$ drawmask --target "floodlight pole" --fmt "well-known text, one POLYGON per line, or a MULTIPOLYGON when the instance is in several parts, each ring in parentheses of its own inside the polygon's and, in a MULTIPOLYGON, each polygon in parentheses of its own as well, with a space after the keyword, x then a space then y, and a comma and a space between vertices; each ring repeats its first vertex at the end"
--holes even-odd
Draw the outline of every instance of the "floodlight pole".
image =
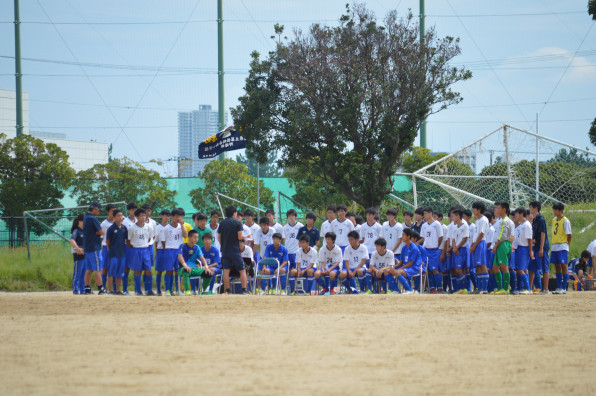
MULTIPOLYGON (((218 0, 217 7, 218 37, 218 119, 219 131, 225 130, 225 121, 224 98, 224 68, 223 45, 223 7, 222 0, 218 0)), ((225 159, 225 153, 219 154, 219 160, 222 161, 225 159)))
MULTIPOLYGON (((419 4, 420 10, 420 18, 419 16, 420 24, 419 22, 420 28, 420 43, 422 48, 425 40, 425 0, 420 0, 419 4)), ((420 130, 420 147, 425 148, 427 147, 426 124, 426 119, 422 123, 420 130)))
POLYGON ((22 84, 21 61, 20 29, 20 23, 19 0, 14 0, 14 9, 15 41, 15 63, 16 95, 16 134, 17 138, 21 137, 23 133, 23 122, 22 99, 22 84))

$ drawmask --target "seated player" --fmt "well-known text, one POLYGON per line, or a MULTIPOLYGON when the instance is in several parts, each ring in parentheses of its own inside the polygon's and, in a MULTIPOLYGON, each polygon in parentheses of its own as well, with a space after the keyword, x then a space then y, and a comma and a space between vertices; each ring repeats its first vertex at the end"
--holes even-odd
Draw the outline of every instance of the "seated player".
POLYGON ((273 243, 273 236, 276 232, 274 228, 270 227, 270 223, 268 217, 262 217, 259 221, 260 228, 253 234, 255 250, 259 249, 258 250, 258 254, 259 255, 255 254, 257 262, 260 257, 264 257, 266 247, 273 243))
POLYGON ((585 277, 589 262, 592 257, 591 253, 587 250, 584 250, 581 254, 579 258, 572 259, 569 263, 569 272, 572 276, 574 280, 573 283, 574 290, 579 291, 585 290, 585 277))
POLYGON ((296 278, 306 277, 304 291, 307 295, 311 294, 312 286, 314 279, 314 273, 316 269, 316 264, 318 260, 318 254, 316 249, 310 246, 310 239, 308 235, 302 235, 299 239, 299 248, 296 257, 296 266, 290 269, 289 278, 291 295, 295 295, 295 282, 296 278))
POLYGON ((336 237, 334 232, 330 231, 325 234, 325 244, 319 251, 318 259, 320 266, 314 275, 317 283, 322 289, 320 294, 336 294, 335 289, 337 285, 337 279, 339 275, 343 258, 342 252, 339 246, 335 245, 336 237))
POLYGON ((452 230, 450 244, 453 258, 451 271, 452 275, 452 280, 454 287, 454 291, 459 294, 467 294, 467 288, 465 284, 465 280, 466 278, 463 271, 467 267, 468 255, 467 243, 469 236, 469 228, 467 223, 462 219, 463 215, 463 211, 458 209, 452 211, 452 216, 455 226, 452 230))
POLYGON ((209 289, 203 290, 201 294, 205 294, 208 295, 213 294, 213 289, 215 280, 217 275, 222 274, 222 270, 220 253, 219 249, 212 245, 213 239, 213 235, 210 233, 206 233, 202 235, 203 239, 203 246, 201 247, 202 253, 208 267, 213 271, 213 275, 211 281, 209 285, 209 289))
MULTIPOLYGON (((242 258, 245 264, 246 273, 249 281, 248 283, 248 287, 249 293, 251 290, 251 284, 250 279, 255 276, 255 267, 254 254, 252 249, 249 245, 245 240, 239 240, 240 253, 242 258)), ((230 273, 230 277, 234 277, 239 278, 240 274, 234 267, 230 273)))
POLYGON ((378 281, 384 280, 387 282, 382 284, 383 290, 388 293, 395 293, 399 294, 395 278, 390 272, 396 265, 397 261, 393 252, 386 248, 387 242, 385 238, 381 237, 375 241, 375 251, 372 253, 368 270, 378 281), (389 291, 385 290, 387 285, 389 287, 389 291))
POLYGON ((404 294, 412 294, 413 292, 409 282, 411 278, 419 273, 421 262, 420 252, 416 244, 412 243, 412 237, 418 233, 411 228, 404 228, 402 235, 403 244, 400 263, 392 270, 390 270, 390 274, 396 277, 397 279, 402 285, 404 289, 404 294))
MULTIPOLYGON (((286 276, 288 261, 288 251, 285 246, 281 245, 282 239, 283 239, 282 234, 275 232, 272 237, 273 243, 267 246, 265 249, 263 258, 273 258, 278 261, 278 265, 263 266, 261 270, 264 275, 277 275, 279 272, 281 294, 285 296, 286 280, 287 274, 286 276)), ((268 294, 275 294, 277 286, 277 282, 275 278, 270 280, 268 294)), ((264 291, 267 286, 267 280, 261 280, 261 287, 263 292, 260 294, 265 294, 264 291)))
POLYGON ((368 250, 365 245, 359 243, 360 239, 359 233, 353 230, 348 233, 348 246, 345 248, 343 257, 344 267, 340 274, 340 279, 346 288, 348 294, 353 293, 357 294, 355 282, 355 278, 358 277, 360 286, 360 291, 372 294, 372 283, 366 284, 365 283, 368 279, 370 283, 370 277, 365 277, 366 269, 367 269, 365 265, 368 258, 368 250))
POLYGON ((198 233, 195 229, 188 232, 188 242, 181 244, 179 248, 178 259, 181 267, 178 272, 179 275, 182 279, 186 296, 187 295, 191 295, 190 282, 190 277, 199 277, 203 279, 202 288, 204 289, 210 284, 213 274, 213 270, 207 266, 207 264, 202 254, 201 248, 197 245, 198 239, 198 233), (201 261, 198 268, 197 266, 197 260, 201 261))
MULTIPOLYGON (((418 249, 420 253, 421 259, 421 265, 422 273, 425 273, 427 270, 427 265, 429 261, 427 250, 424 246, 420 245, 419 241, 421 236, 415 231, 411 239, 418 249)), ((421 284, 420 286, 421 276, 413 276, 414 284, 413 291, 415 294, 421 292, 421 284)))

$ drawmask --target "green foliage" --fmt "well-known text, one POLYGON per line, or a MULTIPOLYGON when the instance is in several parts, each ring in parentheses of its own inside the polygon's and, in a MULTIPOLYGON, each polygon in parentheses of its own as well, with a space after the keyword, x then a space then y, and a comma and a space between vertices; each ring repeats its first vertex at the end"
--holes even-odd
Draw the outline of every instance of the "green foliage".
POLYGON ((176 191, 172 191, 167 188, 167 181, 159 175, 157 171, 150 170, 144 167, 139 163, 125 157, 121 159, 115 159, 109 163, 96 165, 88 170, 80 171, 73 183, 73 194, 79 205, 85 205, 93 201, 106 202, 136 202, 140 204, 147 203, 151 204, 155 213, 164 208, 170 209, 176 206, 174 199, 176 191))
MULTIPOLYGON (((283 177, 283 172, 277 165, 277 151, 273 151, 268 155, 266 163, 260 164, 259 171, 259 177, 283 177)), ((257 163, 253 156, 247 152, 247 155, 245 156, 241 154, 236 155, 236 162, 247 166, 249 175, 255 177, 257 176, 257 163)))
POLYGON ((325 218, 327 205, 331 205, 344 204, 349 207, 353 202, 336 188, 325 183, 319 180, 309 172, 299 172, 290 170, 286 171, 285 175, 288 179, 291 185, 297 192, 292 198, 304 205, 310 209, 323 214, 325 218))
MULTIPOLYGON (((591 126, 589 132, 589 138, 591 143, 596 146, 596 118, 592 121, 591 126)), ((596 0, 594 0, 595 1, 596 3, 596 0)))
POLYGON ((431 150, 418 146, 413 147, 404 154, 402 162, 402 166, 403 172, 408 173, 412 173, 423 167, 428 165, 446 156, 448 154, 444 153, 431 154, 431 150))
POLYGON ((242 126, 248 149, 262 163, 270 151, 279 150, 281 154, 278 165, 309 176, 312 181, 325 184, 365 207, 378 207, 391 188, 390 178, 400 165, 403 153, 410 148, 424 119, 462 100, 460 94, 451 90, 452 84, 471 78, 469 70, 449 66, 450 61, 460 53, 459 40, 451 37, 440 38, 433 28, 429 29, 424 44, 418 40, 418 28, 411 15, 405 19, 398 19, 395 10, 386 15, 383 26, 377 24, 375 15, 362 5, 357 5, 340 18, 339 26, 329 27, 313 24, 307 34, 297 31, 292 39, 282 38, 283 27, 276 26, 277 41, 275 50, 262 60, 257 52, 253 52, 244 95, 239 98, 240 105, 232 110, 235 125, 242 126))
POLYGON ((591 15, 593 20, 596 20, 596 0, 589 0, 588 3, 588 14, 591 15))
MULTIPOLYGON (((226 159, 222 161, 211 161, 205 167, 204 171, 199 174, 199 177, 203 179, 205 183, 205 187, 191 190, 190 195, 192 204, 197 210, 205 212, 218 207, 215 193, 218 192, 255 206, 257 203, 257 179, 249 175, 247 169, 246 165, 238 163, 231 159, 226 159)), ((263 181, 260 181, 260 199, 261 207, 267 208, 272 207, 275 201, 273 197, 273 192, 264 186, 263 181)))
MULTIPOLYGON (((22 216, 25 210, 31 210, 60 207, 60 201, 64 196, 64 192, 70 185, 75 174, 74 170, 70 167, 67 153, 54 144, 50 143, 46 145, 42 140, 26 134, 19 138, 6 139, 6 135, 0 133, 0 204, 3 216, 22 216)), ((42 231, 41 225, 33 223, 32 227, 33 231, 42 231)), ((23 230, 18 227, 18 239, 23 240, 24 234, 23 230)), ((54 224, 55 220, 51 218, 46 218, 48 225, 54 224)))

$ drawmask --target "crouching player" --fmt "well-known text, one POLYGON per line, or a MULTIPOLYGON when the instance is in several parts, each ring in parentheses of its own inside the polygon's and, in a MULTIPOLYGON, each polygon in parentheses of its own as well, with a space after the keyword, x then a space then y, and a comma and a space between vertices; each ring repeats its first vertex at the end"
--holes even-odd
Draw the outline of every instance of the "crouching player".
POLYGON ((318 259, 321 268, 314 273, 317 284, 322 287, 321 294, 335 294, 335 289, 337 285, 337 281, 340 271, 340 267, 343 257, 342 251, 339 246, 335 245, 336 235, 334 232, 330 231, 325 234, 325 245, 320 249, 318 259))
POLYGON ((585 277, 586 271, 588 267, 589 262, 592 256, 589 250, 585 250, 581 253, 580 258, 571 259, 569 263, 569 272, 573 277, 574 281, 573 284, 574 290, 579 291, 585 290, 585 277))
POLYGON ((314 279, 314 272, 316 269, 316 264, 318 260, 318 254, 315 248, 310 246, 310 237, 306 234, 299 237, 299 248, 296 255, 296 266, 290 269, 289 275, 290 289, 292 295, 295 295, 296 277, 305 277, 306 279, 304 291, 307 295, 311 294, 312 286, 314 279), (298 265, 301 268, 297 268, 298 265))
POLYGON ((210 284, 213 274, 213 270, 207 266, 207 264, 202 254, 201 248, 197 245, 198 239, 198 233, 195 229, 188 232, 188 242, 180 245, 178 253, 178 260, 181 266, 178 272, 183 282, 185 293, 187 295, 191 295, 190 284, 190 277, 199 277, 203 278, 202 287, 204 289, 210 284), (202 267, 197 267, 196 260, 200 260, 202 267))
MULTIPOLYGON (((278 261, 278 265, 263 266, 262 273, 266 275, 275 275, 279 274, 281 294, 284 295, 286 286, 286 267, 288 264, 288 251, 285 246, 281 245, 283 237, 282 234, 275 232, 272 237, 273 243, 267 246, 265 249, 263 258, 273 258, 278 261)), ((269 290, 268 294, 275 294, 277 287, 277 280, 274 278, 270 280, 269 290)), ((264 292, 267 286, 267 280, 261 280, 261 288, 264 292)))
POLYGON ((412 237, 418 233, 409 227, 403 230, 402 238, 403 244, 401 255, 401 263, 396 266, 394 270, 390 270, 390 274, 396 277, 398 281, 402 284, 404 290, 403 294, 412 294, 412 289, 408 280, 420 272, 421 258, 420 253, 416 245, 412 241, 412 237))
POLYGON ((358 232, 354 231, 350 231, 348 234, 348 239, 349 245, 345 248, 343 257, 344 263, 344 269, 340 274, 340 278, 348 293, 357 293, 355 282, 356 275, 359 279, 360 289, 363 293, 366 290, 367 294, 371 294, 372 282, 370 282, 371 277, 365 277, 366 268, 365 264, 368 259, 368 250, 365 245, 359 243, 360 239, 358 232), (366 280, 370 281, 368 285, 365 284, 366 280), (367 285, 369 290, 367 291, 367 285))
POLYGON ((120 209, 114 208, 112 214, 114 220, 113 224, 107 229, 105 238, 106 242, 106 246, 108 253, 108 274, 107 283, 109 294, 113 294, 122 295, 122 277, 124 276, 125 266, 125 254, 126 240, 128 235, 127 228, 123 225, 124 215, 120 209), (115 291, 113 288, 114 277, 116 286, 115 291))
POLYGON ((395 279, 395 276, 391 272, 394 268, 396 264, 396 259, 392 250, 386 249, 387 243, 386 238, 380 237, 375 242, 375 251, 372 253, 370 261, 369 272, 379 281, 385 280, 387 283, 382 283, 384 291, 388 293, 399 293, 395 279), (389 291, 385 290, 387 285, 389 287, 389 291))

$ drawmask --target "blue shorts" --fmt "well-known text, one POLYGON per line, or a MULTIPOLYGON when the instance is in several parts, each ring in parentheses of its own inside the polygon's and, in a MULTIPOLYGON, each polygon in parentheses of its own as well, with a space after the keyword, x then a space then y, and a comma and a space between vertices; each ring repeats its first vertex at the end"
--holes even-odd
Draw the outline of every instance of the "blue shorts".
POLYGON ((439 270, 441 273, 445 273, 449 272, 452 258, 446 255, 445 253, 445 260, 444 262, 440 262, 439 269, 439 270))
POLYGON ((553 264, 568 264, 568 253, 570 253, 566 250, 562 250, 560 251, 551 251, 550 258, 550 262, 553 264))
MULTIPOLYGON (((357 276, 356 272, 355 274, 356 268, 349 268, 351 269, 349 270, 353 272, 355 277, 357 276)), ((363 271, 367 271, 366 270, 363 265, 363 267, 359 268, 362 269, 363 271)), ((343 270, 340 272, 346 273, 347 276, 347 270, 343 270)))
POLYGON ((486 265, 488 270, 492 269, 494 260, 494 254, 492 251, 492 249, 487 249, 486 254, 486 265))
POLYGON ((102 246, 102 269, 107 269, 109 268, 110 258, 108 257, 108 253, 107 246, 102 246))
POLYGON ((103 271, 103 264, 102 253, 99 249, 98 251, 89 252, 85 252, 85 265, 86 271, 103 271))
POLYGON ((127 265, 134 271, 150 271, 152 267, 151 264, 149 252, 147 248, 133 248, 131 254, 132 262, 127 265))
POLYGON ((125 257, 109 257, 109 261, 108 276, 113 277, 122 277, 124 276, 125 266, 125 257))
POLYGON ((333 270, 330 272, 335 272, 336 276, 338 276, 340 272, 340 270, 339 266, 337 267, 333 270))
POLYGON ((487 247, 485 241, 481 241, 476 247, 474 253, 470 252, 470 259, 469 264, 470 268, 475 268, 479 266, 486 265, 487 261, 487 247))
POLYGON ((161 249, 157 251, 157 260, 155 268, 158 272, 170 271, 174 271, 176 268, 176 264, 178 261, 178 249, 161 249))
POLYGON ((427 249, 426 251, 428 263, 428 270, 431 271, 437 271, 440 269, 441 265, 440 257, 442 252, 438 249, 427 249))
POLYGON ((459 253, 457 256, 456 254, 452 252, 451 259, 452 257, 451 267, 449 268, 454 269, 464 269, 468 267, 468 249, 463 247, 459 249, 459 253))
POLYGON ((535 258, 534 260, 530 260, 529 263, 528 270, 537 273, 549 273, 549 257, 548 250, 545 250, 542 258, 539 257, 539 249, 533 249, 534 254, 535 258))
POLYGON ((528 269, 530 260, 529 253, 529 247, 525 246, 518 246, 515 253, 515 269, 518 270, 524 271, 528 269))
POLYGON ((132 249, 126 245, 125 248, 125 268, 127 269, 131 268, 131 264, 133 259, 133 249, 132 249))
POLYGON ((296 268, 296 254, 288 254, 288 264, 290 268, 296 268))
POLYGON ((222 253, 220 265, 218 268, 222 268, 228 270, 232 270, 234 269, 239 272, 246 269, 244 261, 239 253, 222 253))
POLYGON ((147 247, 148 253, 149 251, 150 260, 152 267, 155 263, 154 250, 154 245, 151 245, 147 247))
POLYGON ((415 266, 411 266, 413 267, 409 267, 402 270, 405 271, 408 278, 409 279, 410 279, 415 276, 418 276, 420 273, 420 268, 415 266))
POLYGON ((516 264, 516 251, 511 251, 509 261, 509 270, 515 270, 517 269, 516 264))

